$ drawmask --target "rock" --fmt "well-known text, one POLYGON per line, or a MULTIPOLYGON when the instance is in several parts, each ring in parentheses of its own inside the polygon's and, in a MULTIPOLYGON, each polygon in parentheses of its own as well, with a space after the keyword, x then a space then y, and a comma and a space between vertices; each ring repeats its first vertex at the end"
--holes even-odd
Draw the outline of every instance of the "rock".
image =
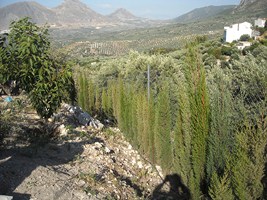
POLYGON ((139 169, 143 168, 143 165, 141 161, 139 161, 138 160, 137 165, 139 169))
POLYGON ((67 136, 68 132, 68 131, 65 126, 64 124, 61 124, 57 129, 61 137, 62 136, 67 136))
POLYGON ((89 121, 89 126, 90 126, 96 129, 101 130, 103 129, 104 125, 98 120, 91 118, 90 123, 89 121))
POLYGON ((94 143, 95 148, 99 149, 103 147, 103 145, 101 143, 97 142, 94 143))
POLYGON ((92 119, 92 117, 86 112, 81 112, 77 117, 78 121, 80 124, 85 126, 89 124, 92 119))
POLYGON ((80 180, 77 184, 79 187, 83 187, 86 183, 84 180, 80 180))
POLYGON ((110 153, 111 151, 108 147, 104 147, 106 148, 104 149, 106 153, 110 153))
POLYGON ((14 198, 11 196, 0 195, 0 200, 12 200, 14 198))
POLYGON ((162 170, 160 166, 156 165, 156 167, 155 165, 156 169, 161 177, 163 177, 163 175, 162 170))

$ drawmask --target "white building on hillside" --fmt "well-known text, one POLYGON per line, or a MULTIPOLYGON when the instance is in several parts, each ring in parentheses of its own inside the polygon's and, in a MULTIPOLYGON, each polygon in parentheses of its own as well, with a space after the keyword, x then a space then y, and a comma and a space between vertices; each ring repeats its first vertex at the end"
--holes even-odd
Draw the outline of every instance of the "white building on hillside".
POLYGON ((264 27, 265 25, 265 23, 267 19, 265 18, 260 18, 256 19, 254 23, 256 28, 256 26, 260 27, 264 27))
POLYGON ((229 27, 224 27, 224 41, 227 42, 231 43, 232 42, 235 40, 239 40, 242 35, 246 34, 252 37, 252 24, 248 22, 242 22, 244 23, 234 24, 229 27))

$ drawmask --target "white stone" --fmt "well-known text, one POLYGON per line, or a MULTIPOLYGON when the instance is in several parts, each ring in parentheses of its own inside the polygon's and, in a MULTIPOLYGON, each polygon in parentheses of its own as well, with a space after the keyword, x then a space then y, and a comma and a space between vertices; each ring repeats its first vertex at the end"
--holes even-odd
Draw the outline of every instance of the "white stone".
POLYGON ((102 143, 96 142, 95 141, 94 146, 99 149, 103 147, 102 143))
POLYGON ((12 200, 14 198, 11 196, 0 195, 0 200, 12 200))
POLYGON ((62 124, 58 127, 58 130, 60 134, 60 136, 67 136, 68 132, 68 131, 65 126, 66 125, 62 124))
POLYGON ((141 161, 138 161, 137 164, 138 168, 141 168, 139 169, 143 168, 143 165, 141 161))
POLYGON ((105 151, 106 153, 110 153, 112 151, 107 147, 105 147, 105 151))

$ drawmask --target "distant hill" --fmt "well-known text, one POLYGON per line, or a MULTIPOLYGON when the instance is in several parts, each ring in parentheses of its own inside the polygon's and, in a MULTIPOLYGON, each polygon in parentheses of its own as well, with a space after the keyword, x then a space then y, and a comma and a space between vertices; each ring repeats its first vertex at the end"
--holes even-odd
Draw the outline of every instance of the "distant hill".
POLYGON ((198 21, 210 18, 216 16, 224 11, 233 9, 237 6, 233 5, 224 5, 222 6, 209 6, 195 9, 189 12, 174 19, 173 21, 180 23, 184 23, 198 21))
POLYGON ((58 23, 64 26, 69 25, 81 26, 86 25, 98 25, 103 23, 107 20, 106 19, 105 17, 89 8, 86 4, 83 3, 79 0, 65 0, 62 4, 51 10, 53 10, 57 17, 57 23, 58 23))
POLYGON ((101 15, 90 8, 79 0, 65 0, 62 4, 55 8, 49 9, 35 2, 25 2, 15 3, 2 8, 0 8, 0 30, 7 29, 9 25, 12 20, 16 20, 20 18, 28 16, 28 17, 32 18, 32 21, 38 24, 43 24, 47 23, 53 27, 62 28, 72 28, 91 27, 112 26, 121 25, 135 27, 136 25, 146 27, 146 24, 151 24, 156 23, 151 21, 142 19, 135 16, 128 11, 124 9, 119 9, 113 13, 108 16, 101 15))
POLYGON ((121 8, 117 10, 111 14, 107 16, 109 19, 118 20, 123 20, 121 21, 130 20, 134 20, 139 19, 141 18, 137 17, 131 13, 127 10, 123 8, 121 8))
POLYGON ((56 14, 51 10, 35 2, 18 2, 20 3, 15 3, 2 8, 0 8, 0 29, 7 29, 9 25, 12 20, 16 20, 20 18, 25 17, 27 16, 32 18, 33 21, 39 24, 45 24, 43 23, 54 21, 56 18, 56 14))

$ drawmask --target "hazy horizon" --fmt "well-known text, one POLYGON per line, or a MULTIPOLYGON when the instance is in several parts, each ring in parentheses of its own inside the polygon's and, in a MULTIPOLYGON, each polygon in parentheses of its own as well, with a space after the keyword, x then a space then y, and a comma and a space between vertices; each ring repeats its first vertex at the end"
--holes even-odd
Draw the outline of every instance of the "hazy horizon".
MULTIPOLYGON (((121 0, 79 0, 84 3, 89 7, 100 14, 107 15, 111 13, 120 8, 124 8, 126 9, 135 15, 139 17, 143 17, 153 19, 173 19, 194 9, 197 8, 213 5, 215 6, 222 5, 237 5, 241 0, 205 0, 201 1, 197 0, 189 0, 185 2, 180 2, 172 0, 159 0, 155 1, 149 0, 144 1, 138 0, 133 1, 121 0)), ((55 7, 61 4, 65 0, 34 0, 45 7, 51 8, 55 7)), ((0 0, 0 7, 4 7, 13 3, 26 1, 24 0, 0 0)))

